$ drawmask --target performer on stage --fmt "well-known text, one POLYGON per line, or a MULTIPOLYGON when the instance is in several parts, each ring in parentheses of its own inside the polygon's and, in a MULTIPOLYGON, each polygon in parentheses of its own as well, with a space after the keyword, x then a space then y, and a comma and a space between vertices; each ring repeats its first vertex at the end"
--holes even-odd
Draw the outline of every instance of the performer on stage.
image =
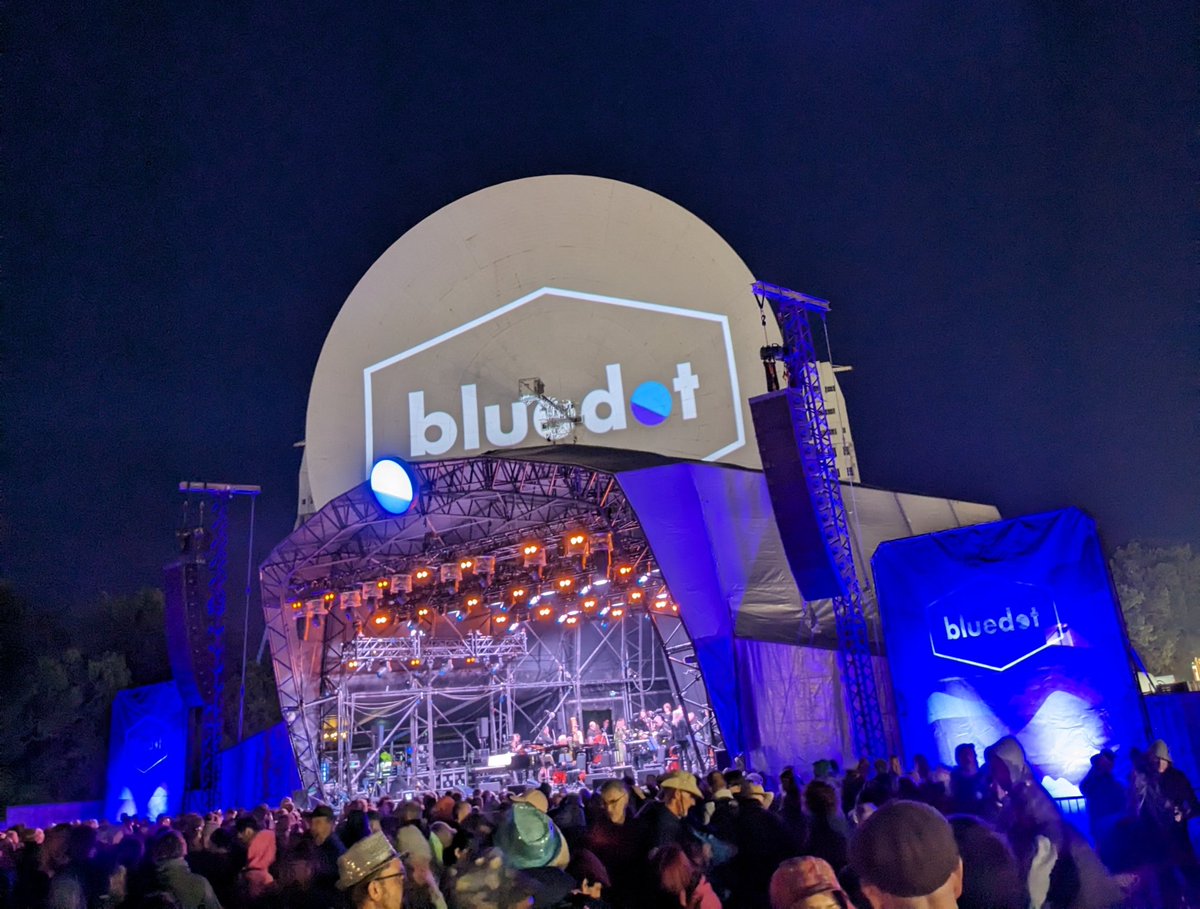
POLYGON ((652 730, 652 726, 650 714, 646 709, 642 709, 639 713, 634 725, 637 731, 648 736, 652 730))
POLYGON ((654 750, 656 762, 665 765, 670 739, 670 726, 663 719, 661 715, 656 713, 651 720, 652 729, 650 735, 650 743, 654 750))
POLYGON ((629 729, 624 718, 617 718, 615 725, 613 738, 616 751, 616 760, 618 765, 622 766, 626 766, 628 762, 627 757, 626 740, 629 736, 629 729))
POLYGON ((534 744, 545 746, 552 746, 555 741, 550 725, 544 725, 534 740, 534 744))
POLYGON ((674 710, 672 718, 672 734, 679 757, 681 769, 687 763, 686 759, 689 755, 690 735, 691 731, 684 708, 680 706, 674 710))

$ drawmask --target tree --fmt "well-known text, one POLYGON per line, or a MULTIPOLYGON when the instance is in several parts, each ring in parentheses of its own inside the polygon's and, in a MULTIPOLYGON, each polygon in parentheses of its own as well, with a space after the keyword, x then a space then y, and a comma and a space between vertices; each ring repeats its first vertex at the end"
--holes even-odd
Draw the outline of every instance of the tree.
POLYGON ((1188 545, 1159 547, 1132 542, 1114 552, 1110 564, 1113 578, 1132 642, 1149 671, 1157 675, 1174 675, 1179 679, 1191 679, 1191 661, 1200 655, 1200 558, 1188 545))
MULTIPOLYGON (((245 738, 259 733, 281 721, 278 694, 272 665, 269 659, 260 664, 251 658, 246 665, 246 693, 243 725, 245 738)), ((228 665, 226 672, 223 711, 223 747, 228 747, 237 743, 240 685, 240 665, 228 665)))

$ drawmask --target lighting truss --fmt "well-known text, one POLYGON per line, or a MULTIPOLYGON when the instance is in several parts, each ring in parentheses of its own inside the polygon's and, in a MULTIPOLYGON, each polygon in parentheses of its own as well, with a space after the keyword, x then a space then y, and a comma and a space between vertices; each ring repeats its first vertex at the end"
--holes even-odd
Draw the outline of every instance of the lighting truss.
POLYGON ((832 600, 838 639, 837 656, 857 755, 890 754, 884 729, 864 609, 864 599, 854 559, 852 542, 837 469, 836 454, 828 424, 816 352, 809 320, 811 315, 823 321, 829 310, 829 303, 773 284, 757 281, 752 287, 760 308, 769 303, 776 317, 784 340, 782 358, 788 370, 789 388, 775 394, 787 394, 794 425, 802 429, 801 456, 807 481, 845 592, 832 600))
POLYGON ((472 633, 459 640, 434 639, 423 635, 416 635, 394 638, 358 637, 342 645, 341 653, 343 664, 353 661, 364 663, 371 661, 408 661, 437 662, 472 659, 480 663, 518 661, 529 655, 529 647, 524 629, 498 636, 472 633))

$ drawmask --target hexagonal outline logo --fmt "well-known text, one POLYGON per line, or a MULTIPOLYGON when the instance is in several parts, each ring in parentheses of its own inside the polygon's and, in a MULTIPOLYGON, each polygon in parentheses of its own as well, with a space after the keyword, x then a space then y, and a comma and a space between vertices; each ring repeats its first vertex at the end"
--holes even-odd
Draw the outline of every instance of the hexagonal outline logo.
POLYGON ((160 743, 165 739, 166 726, 161 719, 155 716, 146 716, 139 719, 126 730, 124 740, 127 746, 132 746, 133 742, 140 740, 145 742, 147 738, 143 736, 142 727, 154 725, 158 734, 148 738, 159 743, 160 756, 148 766, 144 768, 135 766, 136 770, 143 775, 147 773, 170 757, 170 750, 160 743))
MULTIPOLYGON (((1063 640, 1061 617, 1058 610, 1057 601, 1042 588, 1046 593, 1054 613, 1054 627, 1058 629, 1056 638, 1047 641, 1043 644, 1003 666, 999 667, 939 652, 931 630, 929 636, 932 654, 941 658, 992 671, 1002 672, 1052 646, 1059 646, 1063 640)), ((927 628, 929 628, 929 612, 935 606, 969 585, 962 584, 925 605, 925 617, 927 628)), ((1037 588, 1041 586, 1029 582, 1013 580, 1009 583, 1037 588)))
POLYGON ((744 418, 729 320, 726 315, 629 299, 543 286, 537 290, 417 345, 364 368, 363 372, 364 390, 365 457, 364 476, 368 475, 374 463, 373 414, 372 379, 376 372, 423 352, 543 297, 555 296, 587 302, 617 306, 718 323, 721 327, 725 346, 736 428, 736 440, 703 457, 703 461, 715 461, 746 445, 744 418))

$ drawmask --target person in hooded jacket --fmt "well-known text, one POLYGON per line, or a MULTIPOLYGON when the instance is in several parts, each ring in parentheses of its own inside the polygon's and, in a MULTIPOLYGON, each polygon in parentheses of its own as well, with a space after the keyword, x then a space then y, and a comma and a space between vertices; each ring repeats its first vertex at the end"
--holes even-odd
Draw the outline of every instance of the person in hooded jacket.
POLYGON ((1168 746, 1161 739, 1154 742, 1145 756, 1142 771, 1144 775, 1139 813, 1145 822, 1143 827, 1161 850, 1160 883, 1168 897, 1178 896, 1187 900, 1189 906, 1200 901, 1200 868, 1188 831, 1188 822, 1200 812, 1194 790, 1184 773, 1174 766, 1168 746))
POLYGON ((245 905, 259 901, 274 889, 274 878, 269 869, 276 860, 277 848, 274 830, 260 830, 253 835, 248 845, 246 865, 242 870, 238 880, 239 904, 245 905))
POLYGON ((1102 909, 1119 903, 1124 896, 1091 848, 1079 833, 1065 821, 1056 803, 1035 778, 1022 747, 1013 736, 1005 736, 986 751, 990 779, 1001 804, 996 827, 1007 836, 1017 858, 1033 909, 1102 909))

